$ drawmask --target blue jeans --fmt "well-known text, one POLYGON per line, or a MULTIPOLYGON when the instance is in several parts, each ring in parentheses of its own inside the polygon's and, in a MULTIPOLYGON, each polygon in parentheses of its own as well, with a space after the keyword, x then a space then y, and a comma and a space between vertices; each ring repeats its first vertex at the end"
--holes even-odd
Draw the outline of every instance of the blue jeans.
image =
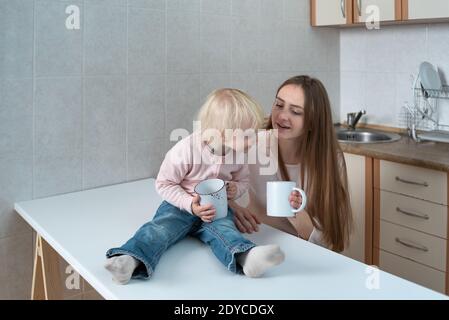
POLYGON ((216 220, 210 223, 205 223, 199 218, 164 201, 159 207, 152 221, 145 224, 135 233, 135 235, 119 248, 113 248, 107 251, 106 256, 109 258, 113 256, 126 254, 135 258, 141 262, 134 272, 131 278, 148 278, 152 275, 161 256, 169 247, 188 236, 192 236, 209 245, 212 251, 222 264, 226 266, 228 270, 235 273, 242 274, 242 267, 236 263, 236 254, 245 252, 254 247, 256 245, 243 237, 241 233, 237 230, 233 220, 233 212, 229 207, 227 217, 216 220))

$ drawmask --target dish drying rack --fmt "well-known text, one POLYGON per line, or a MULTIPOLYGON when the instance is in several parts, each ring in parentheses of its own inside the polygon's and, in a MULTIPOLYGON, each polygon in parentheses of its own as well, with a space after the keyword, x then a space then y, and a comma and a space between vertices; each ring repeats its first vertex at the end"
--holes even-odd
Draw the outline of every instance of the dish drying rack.
POLYGON ((419 76, 417 76, 412 86, 413 92, 413 104, 405 103, 401 110, 400 121, 401 125, 407 127, 408 134, 415 142, 426 141, 433 141, 449 143, 449 125, 444 125, 439 123, 438 109, 441 100, 446 100, 449 105, 449 86, 444 84, 440 90, 423 89, 419 81, 419 76))
POLYGON ((441 89, 438 90, 430 89, 417 88, 417 87, 414 88, 415 94, 416 96, 425 98, 440 99, 449 99, 449 85, 443 85, 441 89))

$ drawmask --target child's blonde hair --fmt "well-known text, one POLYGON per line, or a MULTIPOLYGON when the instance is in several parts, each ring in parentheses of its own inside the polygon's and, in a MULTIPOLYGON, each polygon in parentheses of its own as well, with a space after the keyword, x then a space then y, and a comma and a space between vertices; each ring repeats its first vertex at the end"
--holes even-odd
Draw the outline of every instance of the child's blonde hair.
POLYGON ((215 90, 209 94, 205 102, 199 111, 197 118, 201 123, 201 130, 212 129, 216 129, 220 131, 227 129, 257 129, 262 127, 264 120, 264 113, 261 107, 254 99, 244 92, 237 89, 225 88, 215 90))

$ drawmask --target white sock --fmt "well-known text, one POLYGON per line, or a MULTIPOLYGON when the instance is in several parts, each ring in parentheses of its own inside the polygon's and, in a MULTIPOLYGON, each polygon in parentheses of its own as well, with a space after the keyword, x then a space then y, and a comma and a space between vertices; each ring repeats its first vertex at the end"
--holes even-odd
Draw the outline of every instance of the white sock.
POLYGON ((237 258, 237 262, 243 267, 243 271, 246 276, 251 277, 259 277, 265 273, 268 269, 274 266, 278 265, 284 261, 285 256, 283 252, 278 245, 266 245, 264 246, 257 246, 244 253, 240 254, 237 258))
POLYGON ((125 284, 129 282, 134 271, 140 262, 132 256, 126 255, 121 255, 119 256, 115 256, 107 259, 105 264, 105 268, 111 272, 113 276, 114 281, 120 284, 125 284))

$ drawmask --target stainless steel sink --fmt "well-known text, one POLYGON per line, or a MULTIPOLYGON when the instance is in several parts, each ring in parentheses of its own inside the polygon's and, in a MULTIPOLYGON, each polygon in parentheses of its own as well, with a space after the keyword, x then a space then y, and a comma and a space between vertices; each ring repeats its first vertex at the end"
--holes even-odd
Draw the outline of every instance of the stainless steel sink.
POLYGON ((364 144, 369 143, 380 143, 393 142, 398 140, 402 137, 400 135, 393 133, 379 131, 366 129, 346 130, 348 129, 339 129, 335 132, 337 133, 337 138, 339 142, 348 143, 360 143, 364 144))

